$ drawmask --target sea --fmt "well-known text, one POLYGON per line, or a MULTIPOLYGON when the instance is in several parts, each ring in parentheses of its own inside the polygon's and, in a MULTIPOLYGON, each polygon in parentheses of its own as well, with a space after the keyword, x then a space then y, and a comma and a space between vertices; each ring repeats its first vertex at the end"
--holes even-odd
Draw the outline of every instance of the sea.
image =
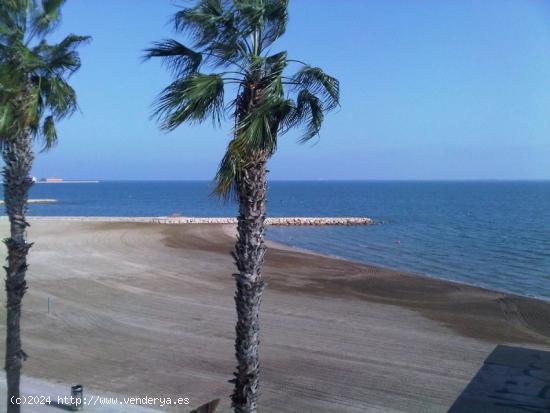
MULTIPOLYGON (((375 225, 350 227, 270 227, 267 234, 270 239, 304 249, 361 262, 543 299, 550 300, 550 182, 462 181, 274 181, 269 184, 268 211, 269 216, 366 216, 374 219, 375 225)), ((106 181, 95 184, 35 184, 31 190, 31 198, 51 198, 59 200, 54 204, 30 205, 29 214, 43 216, 165 216, 175 214, 187 216, 235 216, 237 211, 237 204, 212 197, 211 182, 167 181, 106 181)))

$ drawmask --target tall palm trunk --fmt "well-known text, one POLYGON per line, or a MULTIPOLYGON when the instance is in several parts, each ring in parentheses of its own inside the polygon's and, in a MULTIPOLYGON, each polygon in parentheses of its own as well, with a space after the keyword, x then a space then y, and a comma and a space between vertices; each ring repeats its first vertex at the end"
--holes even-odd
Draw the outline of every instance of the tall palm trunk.
POLYGON ((5 359, 5 364, 8 395, 7 408, 7 413, 20 413, 20 405, 13 402, 20 394, 20 380, 22 361, 27 357, 21 347, 20 328, 21 306, 22 298, 27 288, 25 278, 27 267, 27 255, 32 244, 26 242, 25 231, 28 224, 25 218, 27 206, 28 192, 32 184, 32 180, 29 176, 33 159, 31 132, 27 130, 12 139, 6 140, 2 153, 5 165, 3 170, 5 207, 10 223, 10 237, 5 240, 8 252, 5 284, 7 295, 6 350, 5 359))
POLYGON ((259 312, 264 283, 261 275, 266 248, 264 240, 266 208, 267 174, 266 167, 267 155, 260 153, 244 167, 237 183, 239 201, 238 236, 233 255, 239 272, 234 275, 236 280, 236 293, 235 298, 237 313, 235 352, 238 363, 234 381, 235 387, 232 397, 232 403, 235 413, 257 413, 257 402, 259 382, 259 312))

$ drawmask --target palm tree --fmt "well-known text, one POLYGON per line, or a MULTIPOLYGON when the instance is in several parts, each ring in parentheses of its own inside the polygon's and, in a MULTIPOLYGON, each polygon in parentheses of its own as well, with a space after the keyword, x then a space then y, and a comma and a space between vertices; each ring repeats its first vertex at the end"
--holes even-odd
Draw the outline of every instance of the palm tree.
POLYGON ((264 284, 262 270, 266 248, 264 240, 265 228, 267 180, 267 162, 276 151, 278 138, 298 125, 306 129, 300 141, 305 143, 318 135, 326 112, 336 108, 339 103, 339 82, 318 68, 288 58, 285 51, 272 53, 274 42, 284 34, 288 17, 288 0, 199 0, 195 6, 178 11, 173 19, 176 32, 185 32, 190 40, 190 47, 171 39, 159 41, 146 51, 145 58, 160 57, 176 79, 162 91, 156 102, 155 114, 163 130, 172 131, 185 122, 202 122, 209 118, 219 125, 226 114, 233 119, 232 137, 216 176, 216 193, 223 197, 235 195, 239 203, 238 236, 233 254, 238 273, 234 274, 236 281, 236 303, 237 315, 235 352, 238 364, 233 381, 235 385, 232 400, 234 411, 240 413, 256 412, 259 381, 259 311, 264 284), (286 75, 286 69, 292 65, 301 65, 293 75, 286 75), (236 96, 228 101, 224 98, 226 90, 236 96))
POLYGON ((27 255, 32 244, 26 241, 26 229, 29 225, 26 219, 28 192, 32 184, 30 175, 33 159, 33 139, 41 139, 46 150, 50 148, 57 142, 56 121, 72 114, 77 108, 76 93, 67 82, 68 77, 80 68, 80 60, 75 48, 90 38, 84 36, 70 35, 56 45, 49 45, 44 38, 59 24, 63 0, 1 0, 0 5, 0 141, 4 163, 3 176, 5 207, 10 223, 10 237, 5 240, 8 252, 6 271, 7 310, 5 366, 7 379, 8 401, 7 412, 20 412, 20 406, 12 401, 19 396, 20 377, 22 361, 27 357, 21 346, 20 331, 20 319, 22 298, 27 288, 25 279, 27 267, 27 255))

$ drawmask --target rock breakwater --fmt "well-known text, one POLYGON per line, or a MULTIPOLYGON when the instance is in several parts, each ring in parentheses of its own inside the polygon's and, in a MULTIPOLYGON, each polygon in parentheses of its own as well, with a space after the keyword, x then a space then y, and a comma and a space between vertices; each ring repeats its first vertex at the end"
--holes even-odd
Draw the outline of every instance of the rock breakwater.
MULTIPOLYGON (((32 220, 63 220, 86 221, 128 222, 152 223, 163 224, 236 224, 238 219, 231 217, 185 217, 181 216, 173 217, 48 217, 44 216, 38 217, 28 217, 32 220)), ((372 219, 365 217, 272 217, 266 219, 266 225, 279 226, 327 226, 331 225, 336 226, 369 225, 373 223, 372 219)))

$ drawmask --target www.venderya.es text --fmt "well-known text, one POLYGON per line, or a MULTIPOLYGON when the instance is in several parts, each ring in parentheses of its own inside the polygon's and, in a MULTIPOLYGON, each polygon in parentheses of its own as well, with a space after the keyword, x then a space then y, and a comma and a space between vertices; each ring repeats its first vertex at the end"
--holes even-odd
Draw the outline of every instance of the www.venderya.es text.
POLYGON ((160 397, 146 396, 124 397, 84 396, 86 397, 60 396, 55 397, 49 396, 20 396, 22 397, 12 398, 12 403, 22 405, 48 405, 55 404, 75 407, 82 406, 120 405, 129 405, 159 407, 183 405, 188 405, 191 400, 187 397, 160 397))

